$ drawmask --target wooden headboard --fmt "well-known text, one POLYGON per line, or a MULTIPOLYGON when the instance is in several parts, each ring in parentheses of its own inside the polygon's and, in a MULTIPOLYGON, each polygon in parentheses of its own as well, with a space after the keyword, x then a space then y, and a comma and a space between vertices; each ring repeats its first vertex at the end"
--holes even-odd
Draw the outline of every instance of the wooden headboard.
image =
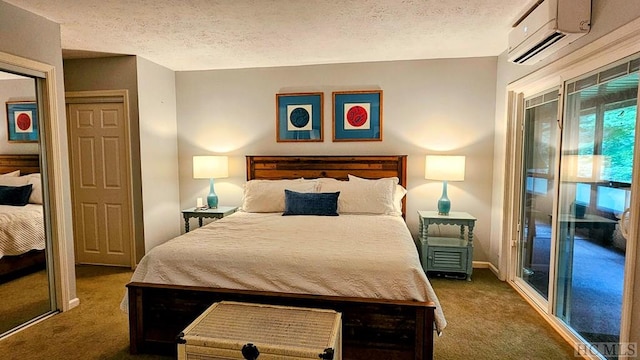
MULTIPOLYGON (((247 180, 258 179, 284 179, 329 177, 347 181, 349 174, 363 178, 374 179, 388 177, 398 177, 400 185, 406 187, 406 155, 384 155, 380 156, 246 156, 247 180)), ((406 212, 406 196, 402 201, 403 209, 403 216, 406 212)))
POLYGON ((0 154, 0 174, 11 172, 16 170, 20 170, 22 175, 40 172, 40 163, 38 154, 24 154, 26 155, 18 154, 20 155, 12 154, 0 154))

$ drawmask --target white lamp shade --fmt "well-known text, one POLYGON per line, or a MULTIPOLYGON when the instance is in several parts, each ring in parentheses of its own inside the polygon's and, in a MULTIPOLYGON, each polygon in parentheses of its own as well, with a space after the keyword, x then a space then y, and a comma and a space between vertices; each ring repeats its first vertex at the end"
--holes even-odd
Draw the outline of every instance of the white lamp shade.
POLYGON ((193 156, 193 178, 198 179, 224 178, 228 177, 228 156, 193 156))
POLYGON ((425 163, 425 179, 433 180, 452 181, 463 181, 465 173, 465 156, 439 155, 427 155, 425 163))

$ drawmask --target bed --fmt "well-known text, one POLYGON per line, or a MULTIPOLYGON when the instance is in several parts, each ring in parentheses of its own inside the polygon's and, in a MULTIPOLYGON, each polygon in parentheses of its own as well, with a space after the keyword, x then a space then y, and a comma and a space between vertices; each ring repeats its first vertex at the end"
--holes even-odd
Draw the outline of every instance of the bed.
MULTIPOLYGON (((45 267, 45 247, 44 222, 41 200, 41 190, 39 204, 28 204, 24 207, 18 206, 0 205, 0 281, 5 281, 30 271, 41 269, 45 267)), ((5 154, 0 156, 0 174, 8 174, 19 171, 21 176, 14 176, 20 183, 24 182, 33 184, 40 183, 40 171, 39 154, 5 154)), ((6 185, 13 185, 9 181, 6 185)))
MULTIPOLYGON (((286 217, 279 214, 245 212, 235 214, 176 238, 150 251, 140 263, 127 287, 127 295, 123 303, 129 314, 131 353, 152 352, 175 354, 177 334, 215 301, 227 300, 334 309, 343 313, 343 347, 345 359, 432 359, 434 329, 441 330, 446 325, 437 300, 419 263, 414 243, 400 215, 405 215, 406 201, 402 196, 399 215, 393 216, 341 215, 337 217, 315 217, 313 228, 324 230, 309 232, 304 217, 286 217), (287 228, 302 229, 306 226, 305 245, 325 241, 334 241, 323 248, 297 247, 283 236, 287 228), (359 245, 361 261, 347 255, 346 245, 340 247, 341 238, 332 235, 334 231, 355 241, 378 238, 377 242, 366 242, 359 245), (185 273, 204 267, 204 263, 218 264, 231 270, 221 275, 196 275, 201 280, 194 282, 185 273), (384 239, 394 238, 398 233, 403 234, 392 247, 405 247, 404 258, 385 260, 384 239), (186 246, 194 246, 205 261, 177 256, 174 262, 167 256, 154 255, 159 253, 178 254, 186 246), (366 221, 371 224, 359 228, 358 233, 373 227, 375 222, 381 222, 380 233, 349 234, 353 223, 366 221), (297 248, 285 257, 274 255, 268 243, 275 238, 282 248, 297 248), (226 252, 245 248, 245 259, 225 263, 226 252), (245 273, 258 278, 254 280, 234 277, 239 273, 245 273), (385 283, 381 267, 395 278, 385 283), (259 230, 269 224, 270 231, 262 236, 259 230), (207 242, 218 244, 215 250, 208 250, 207 242), (339 268, 349 263, 351 270, 339 268), (281 269, 273 264, 287 263, 281 269), (340 250, 327 253, 327 248, 340 250), (409 263, 405 270, 400 263, 409 263)), ((365 179, 398 178, 399 185, 406 186, 406 156, 247 156, 247 180, 259 180, 332 178, 346 180, 350 175, 365 179)))

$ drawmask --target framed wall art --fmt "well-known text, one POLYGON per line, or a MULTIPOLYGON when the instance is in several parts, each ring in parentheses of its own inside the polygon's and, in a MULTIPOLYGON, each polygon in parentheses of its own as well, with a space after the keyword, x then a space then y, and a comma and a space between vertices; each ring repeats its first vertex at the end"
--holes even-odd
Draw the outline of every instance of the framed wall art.
POLYGON ((382 141, 382 90, 374 90, 370 91, 345 91, 333 92, 333 141, 382 141))
POLYGON ((8 130, 8 142, 38 142, 38 126, 37 105, 35 101, 15 101, 15 102, 6 102, 8 130))
POLYGON ((316 93, 308 93, 276 94, 276 136, 277 142, 323 142, 323 92, 316 93))

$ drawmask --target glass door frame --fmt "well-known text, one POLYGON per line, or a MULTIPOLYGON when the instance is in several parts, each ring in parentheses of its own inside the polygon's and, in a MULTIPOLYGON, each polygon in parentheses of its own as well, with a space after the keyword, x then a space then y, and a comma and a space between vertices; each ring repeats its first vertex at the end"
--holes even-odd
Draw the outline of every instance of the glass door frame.
POLYGON ((554 240, 556 236, 556 226, 551 226, 551 242, 549 258, 549 289, 546 299, 540 294, 528 283, 518 275, 520 270, 521 256, 519 249, 521 245, 521 235, 524 231, 524 224, 521 220, 525 217, 523 212, 524 190, 524 153, 526 129, 525 118, 525 99, 549 92, 558 90, 558 108, 556 114, 558 134, 553 145, 556 149, 553 164, 549 169, 554 175, 554 183, 553 188, 549 190, 549 195, 553 197, 551 218, 553 223, 557 217, 559 182, 561 134, 562 124, 562 112, 564 108, 564 101, 563 84, 559 83, 546 89, 529 94, 521 93, 518 102, 519 113, 516 121, 518 166, 514 169, 517 176, 514 180, 514 198, 516 206, 514 209, 517 217, 514 216, 516 224, 511 248, 512 254, 509 265, 510 269, 510 275, 509 280, 523 293, 542 311, 547 314, 552 314, 555 301, 556 273, 557 245, 554 240))
POLYGON ((524 180, 524 149, 526 132, 525 117, 525 99, 558 89, 558 106, 556 115, 558 122, 559 131, 554 145, 556 149, 554 156, 553 176, 555 180, 553 190, 549 190, 552 197, 552 218, 554 223, 557 218, 557 212, 560 169, 559 165, 561 140, 562 114, 564 107, 564 101, 563 82, 558 79, 544 89, 538 87, 518 94, 515 108, 517 112, 515 120, 515 131, 517 131, 515 147, 517 161, 514 165, 513 184, 514 197, 512 222, 515 223, 514 231, 511 235, 509 270, 509 276, 507 280, 513 284, 526 298, 542 312, 549 315, 553 315, 553 306, 556 294, 556 268, 557 246, 553 240, 556 236, 556 227, 552 225, 549 265, 549 285, 548 298, 546 299, 528 284, 525 280, 518 276, 521 256, 519 251, 521 236, 524 230, 524 225, 521 221, 523 217, 523 196, 526 186, 524 180))
MULTIPOLYGON (((558 318, 553 308, 556 301, 556 275, 551 276, 549 301, 539 301, 533 291, 528 291, 521 280, 517 280, 518 257, 517 252, 521 203, 521 194, 516 191, 516 185, 522 183, 522 141, 519 136, 524 114, 524 98, 560 86, 559 114, 564 114, 565 99, 564 92, 565 80, 577 78, 595 70, 623 61, 628 57, 640 55, 640 33, 621 42, 615 45, 599 45, 600 53, 591 57, 577 58, 556 62, 513 83, 507 85, 507 118, 504 184, 504 213, 501 249, 501 255, 506 259, 501 263, 508 267, 505 272, 507 282, 515 289, 570 343, 577 349, 580 344, 584 344, 584 340, 558 318), (607 50, 610 46, 615 48, 607 50)), ((632 296, 637 280, 634 273, 637 260, 640 213, 630 215, 629 221, 627 251, 625 262, 623 297, 620 331, 620 343, 628 343, 631 331, 632 296)), ((635 146, 632 187, 631 209, 640 209, 640 146, 635 146)), ((640 142, 640 126, 636 126, 636 143, 640 142)), ((554 220, 558 215, 558 204, 553 204, 554 220)), ((550 257, 553 265, 557 262, 557 252, 550 257)), ((559 176, 560 164, 556 163, 557 170, 555 177, 559 176)), ((589 358, 600 359, 600 356, 586 354, 589 358)), ((558 194, 555 194, 554 202, 558 202, 558 194)), ((562 127, 563 116, 558 116, 562 127)), ((555 239, 557 235, 555 231, 551 236, 555 239)))

